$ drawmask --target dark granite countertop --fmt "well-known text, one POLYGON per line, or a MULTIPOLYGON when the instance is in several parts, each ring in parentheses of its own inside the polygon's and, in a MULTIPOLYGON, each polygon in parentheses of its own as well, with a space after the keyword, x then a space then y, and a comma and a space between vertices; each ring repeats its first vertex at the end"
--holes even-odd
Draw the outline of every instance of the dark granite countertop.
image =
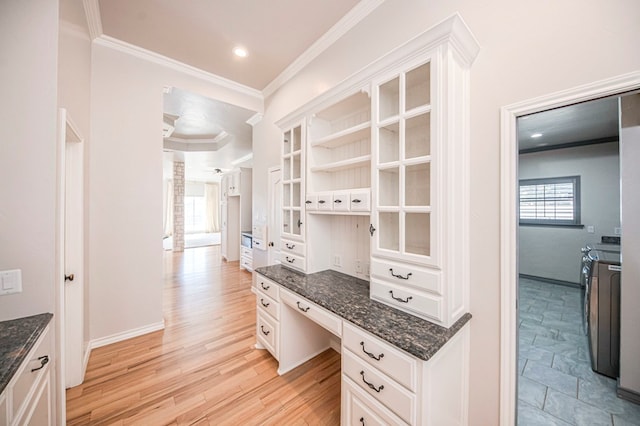
POLYGON ((46 327, 53 316, 50 312, 37 315, 0 322, 0 393, 2 393, 46 327))
POLYGON ((330 311, 361 328, 422 360, 428 360, 470 320, 471 314, 467 313, 448 329, 429 322, 371 299, 369 295, 369 282, 332 270, 323 271, 308 275, 288 269, 280 265, 256 268, 256 272, 268 278, 330 311))

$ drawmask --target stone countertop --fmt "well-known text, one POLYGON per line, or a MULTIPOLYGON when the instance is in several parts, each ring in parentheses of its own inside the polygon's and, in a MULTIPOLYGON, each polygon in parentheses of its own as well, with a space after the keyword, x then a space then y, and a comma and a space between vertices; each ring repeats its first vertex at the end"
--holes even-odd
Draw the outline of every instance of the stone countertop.
POLYGON ((468 312, 449 328, 445 328, 373 300, 369 296, 369 282, 332 270, 328 270, 307 275, 279 265, 256 268, 256 272, 319 305, 361 328, 422 360, 428 360, 454 336, 472 317, 468 312))
POLYGON ((37 315, 0 322, 0 394, 2 393, 15 374, 27 355, 50 321, 53 316, 50 312, 37 315))

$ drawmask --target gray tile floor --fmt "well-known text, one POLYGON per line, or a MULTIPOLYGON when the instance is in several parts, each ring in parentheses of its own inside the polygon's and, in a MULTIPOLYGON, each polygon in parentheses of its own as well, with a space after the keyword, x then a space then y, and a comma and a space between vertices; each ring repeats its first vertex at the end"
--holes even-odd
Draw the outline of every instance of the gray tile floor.
POLYGON ((584 332, 582 322, 581 293, 579 289, 521 278, 519 284, 519 339, 518 426, 564 425, 593 426, 606 425, 615 426, 640 425, 640 406, 616 397, 616 381, 593 372, 590 366, 587 338, 584 332))

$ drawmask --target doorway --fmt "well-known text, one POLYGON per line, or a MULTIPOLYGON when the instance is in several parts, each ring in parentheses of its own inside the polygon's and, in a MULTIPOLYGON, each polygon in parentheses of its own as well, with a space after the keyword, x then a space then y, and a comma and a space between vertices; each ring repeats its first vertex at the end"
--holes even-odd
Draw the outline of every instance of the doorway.
POLYGON ((518 239, 518 214, 517 210, 518 200, 518 171, 517 118, 530 114, 627 92, 640 88, 640 73, 636 72, 565 91, 503 107, 501 111, 501 248, 501 382, 500 398, 502 425, 512 425, 516 423, 516 405, 518 366, 517 345, 518 305, 518 261, 517 257, 518 239))

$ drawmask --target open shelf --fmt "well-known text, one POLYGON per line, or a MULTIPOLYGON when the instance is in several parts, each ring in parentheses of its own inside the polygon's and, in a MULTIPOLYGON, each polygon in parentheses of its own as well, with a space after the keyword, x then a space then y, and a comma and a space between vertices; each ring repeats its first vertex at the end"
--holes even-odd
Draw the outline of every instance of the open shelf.
POLYGON ((368 121, 357 125, 323 137, 311 142, 311 146, 316 147, 322 147, 333 148, 351 143, 360 140, 365 139, 370 136, 370 126, 371 122, 368 121))
POLYGON ((356 157, 345 160, 329 163, 321 165, 313 166, 310 169, 311 172, 335 172, 352 168, 368 166, 370 165, 371 155, 367 155, 356 157))

